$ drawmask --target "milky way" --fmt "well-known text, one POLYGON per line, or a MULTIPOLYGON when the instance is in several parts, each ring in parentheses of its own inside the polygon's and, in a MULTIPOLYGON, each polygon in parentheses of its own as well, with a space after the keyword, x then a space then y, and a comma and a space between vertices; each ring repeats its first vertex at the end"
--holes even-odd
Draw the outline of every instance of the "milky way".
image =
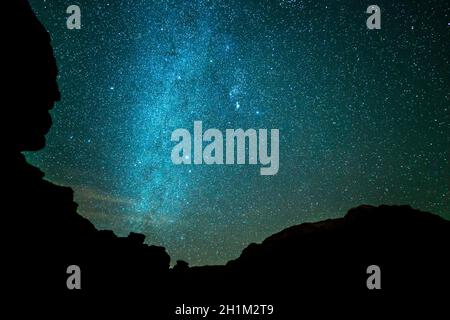
POLYGON ((73 187, 80 212, 101 229, 111 229, 121 236, 133 231, 145 233, 147 243, 165 246, 173 260, 184 259, 193 264, 216 264, 237 257, 245 246, 293 224, 341 216, 351 207, 361 204, 406 204, 450 218, 450 102, 448 49, 450 12, 444 1, 377 1, 382 13, 382 30, 367 30, 367 3, 360 1, 251 1, 247 0, 149 1, 55 1, 31 0, 32 7, 51 34, 59 69, 59 82, 62 98, 52 112, 54 124, 48 136, 46 149, 35 154, 27 154, 27 159, 44 170, 49 181, 73 187), (276 128, 280 130, 280 170, 276 176, 261 176, 257 165, 172 165, 170 132, 178 128, 192 129, 195 120, 203 121, 204 128, 276 128), (82 30, 67 30, 66 25, 66 7, 77 3, 81 9, 82 30))

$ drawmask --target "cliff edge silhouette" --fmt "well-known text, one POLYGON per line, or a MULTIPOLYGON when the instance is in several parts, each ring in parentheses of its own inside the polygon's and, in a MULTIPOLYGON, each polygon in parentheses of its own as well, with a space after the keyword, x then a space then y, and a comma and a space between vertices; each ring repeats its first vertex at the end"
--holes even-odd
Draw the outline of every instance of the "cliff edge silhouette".
POLYGON ((58 186, 46 180, 42 171, 26 162, 22 152, 41 150, 45 145, 45 135, 49 130, 52 123, 49 111, 61 97, 56 80, 57 68, 49 35, 32 11, 27 1, 16 1, 9 2, 6 10, 8 18, 8 29, 2 29, 4 49, 7 58, 2 61, 2 74, 6 87, 2 93, 3 131, 2 151, 4 162, 3 169, 6 195, 2 203, 3 222, 7 237, 7 267, 10 275, 11 287, 18 295, 29 290, 40 291, 43 287, 49 292, 66 292, 67 267, 72 264, 79 265, 86 279, 83 286, 87 292, 121 292, 128 289, 146 288, 154 281, 153 277, 160 279, 167 273, 170 263, 170 258, 163 247, 145 245, 143 235, 132 233, 126 238, 118 237, 111 231, 99 231, 86 219, 77 213, 77 205, 73 200, 73 192, 71 188, 58 186))
POLYGON ((169 269, 170 258, 163 247, 145 245, 143 235, 132 233, 127 237, 118 237, 111 231, 100 231, 78 213, 72 189, 55 185, 45 179, 44 173, 26 162, 22 152, 41 150, 45 145, 45 135, 52 125, 49 111, 60 97, 56 80, 57 68, 48 33, 36 18, 27 1, 19 0, 8 3, 8 29, 2 29, 6 58, 1 61, 4 79, 3 108, 3 169, 5 190, 2 205, 5 255, 3 263, 7 292, 12 296, 24 301, 24 293, 34 293, 34 298, 115 297, 123 301, 137 302, 136 295, 147 301, 140 308, 151 308, 151 313, 172 314, 174 305, 184 303, 273 303, 282 308, 277 317, 286 320, 297 314, 299 303, 304 310, 318 301, 348 301, 363 301, 370 303, 394 299, 398 296, 421 297, 447 297, 450 286, 449 275, 448 246, 450 242, 450 222, 436 215, 413 209, 408 206, 360 206, 351 210, 342 218, 293 226, 269 237, 260 244, 250 244, 238 258, 222 266, 189 267, 187 263, 180 261, 175 269, 169 269), (67 268, 71 264, 79 265, 82 271, 82 290, 71 290, 66 288, 67 268), (368 290, 366 282, 369 265, 378 265, 381 270, 381 290, 368 290))

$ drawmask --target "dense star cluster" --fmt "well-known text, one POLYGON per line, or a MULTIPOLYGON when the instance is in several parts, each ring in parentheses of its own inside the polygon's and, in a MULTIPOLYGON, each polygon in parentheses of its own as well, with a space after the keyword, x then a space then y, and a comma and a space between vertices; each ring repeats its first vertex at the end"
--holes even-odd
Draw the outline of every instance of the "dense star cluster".
POLYGON ((173 259, 184 259, 195 265, 222 263, 238 256, 244 247, 290 225, 343 215, 349 208, 361 204, 406 204, 450 218, 450 63, 449 58, 450 16, 446 1, 377 1, 381 11, 381 30, 368 30, 365 1, 260 0, 147 0, 94 1, 30 0, 32 7, 51 34, 59 69, 59 82, 62 98, 52 112, 54 123, 43 152, 27 154, 28 160, 42 169, 51 181, 74 188, 80 213, 90 219, 98 228, 111 229, 121 236, 133 231, 144 233, 148 243, 164 245, 173 259), (171 161, 171 132, 178 128, 192 129, 195 120, 203 121, 204 128, 280 129, 280 170, 275 176, 260 176, 259 165, 174 165, 171 161), (81 30, 68 30, 66 8, 74 3, 81 8, 81 30))

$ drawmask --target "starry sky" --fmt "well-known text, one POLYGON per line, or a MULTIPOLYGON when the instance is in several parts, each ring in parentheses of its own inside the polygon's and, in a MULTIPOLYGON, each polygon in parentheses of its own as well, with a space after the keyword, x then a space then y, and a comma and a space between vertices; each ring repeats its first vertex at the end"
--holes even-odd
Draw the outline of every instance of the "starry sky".
POLYGON ((447 1, 390 1, 242 0, 100 0, 96 1, 30 0, 32 7, 51 35, 59 69, 59 82, 62 98, 52 112, 54 123, 43 151, 26 154, 28 160, 46 172, 47 180, 74 188, 80 213, 101 229, 111 229, 123 237, 131 231, 146 234, 146 243, 165 246, 173 261, 183 259, 193 265, 220 264, 237 257, 243 248, 291 225, 341 216, 350 208, 362 204, 406 204, 450 218, 450 57, 449 53, 450 13, 447 1), (192 129, 194 120, 203 121, 203 128, 280 129, 280 170, 275 176, 260 176, 260 165, 173 165, 170 156, 174 144, 169 137, 176 128, 192 129), (73 3, 81 7, 81 30, 68 30, 66 26, 66 8, 73 3), (368 30, 366 7, 376 3, 381 9, 381 30, 368 30))

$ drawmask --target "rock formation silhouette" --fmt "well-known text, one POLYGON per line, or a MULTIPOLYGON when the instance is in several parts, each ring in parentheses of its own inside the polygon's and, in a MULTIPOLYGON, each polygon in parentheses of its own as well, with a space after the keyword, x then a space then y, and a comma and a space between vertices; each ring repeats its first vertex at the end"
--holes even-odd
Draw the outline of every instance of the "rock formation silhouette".
POLYGON ((192 289, 201 282, 203 292, 208 292, 218 301, 260 301, 275 303, 282 312, 279 319, 289 319, 300 314, 314 313, 326 306, 330 307, 330 315, 336 315, 335 307, 341 308, 347 304, 347 313, 357 306, 365 306, 373 311, 401 310, 405 312, 415 310, 410 304, 419 301, 416 306, 429 306, 428 302, 438 304, 448 298, 450 283, 448 246, 450 242, 450 222, 436 215, 413 209, 409 206, 374 206, 364 205, 351 209, 343 218, 331 219, 314 223, 305 223, 290 227, 265 239, 261 244, 250 244, 237 259, 230 261, 224 266, 193 267, 174 273, 175 282, 185 284, 180 300, 193 295, 192 289), (369 290, 366 283, 369 277, 367 267, 377 265, 381 270, 381 290, 369 290), (401 301, 408 301, 408 305, 402 305, 401 301))
MULTIPOLYGON (((26 303, 25 294, 33 293, 33 298, 55 302, 60 299, 71 302, 80 297, 98 301, 108 298, 110 311, 116 309, 115 301, 146 311, 149 318, 162 319, 169 318, 182 319, 173 315, 174 305, 192 303, 198 305, 236 303, 243 304, 276 304, 276 314, 266 319, 295 319, 307 311, 324 312, 323 305, 338 305, 348 309, 357 304, 383 306, 400 297, 420 298, 422 302, 427 298, 448 298, 450 266, 448 256, 450 240, 450 222, 430 213, 415 210, 408 206, 362 206, 352 209, 342 218, 293 226, 269 237, 260 244, 250 244, 239 257, 223 266, 190 267, 181 260, 174 269, 169 269, 170 258, 163 247, 145 245, 143 235, 132 233, 126 238, 118 237, 111 231, 99 231, 89 221, 78 214, 72 189, 55 185, 44 179, 44 173, 26 162, 22 152, 39 150, 45 146, 45 136, 51 125, 49 111, 60 96, 56 81, 57 69, 48 34, 34 15, 26 0, 16 0, 8 4, 9 29, 2 29, 6 59, 1 61, 5 86, 3 95, 3 175, 6 189, 2 206, 4 255, 2 261, 7 291, 10 296, 26 303), (66 288, 67 268, 71 264, 80 265, 82 272, 82 290, 71 290, 66 288), (367 269, 371 265, 378 265, 381 270, 381 290, 369 290, 366 285, 367 269)), ((228 318, 213 314, 207 319, 228 318)))
POLYGON ((58 186, 46 180, 42 171, 26 162, 22 152, 39 150, 45 146, 45 135, 52 125, 49 111, 60 97, 56 80, 57 68, 50 41, 50 36, 35 16, 26 0, 9 1, 8 15, 9 28, 2 31, 7 58, 2 61, 2 74, 6 87, 2 94, 3 104, 3 152, 6 195, 2 202, 3 222, 6 229, 7 253, 5 262, 8 274, 9 289, 20 297, 25 292, 35 291, 42 295, 43 291, 56 295, 77 293, 68 291, 66 285, 67 267, 74 264, 80 266, 83 274, 82 290, 89 293, 107 292, 111 294, 153 286, 157 282, 161 283, 168 272, 170 259, 164 248, 145 244, 143 235, 132 233, 126 238, 117 237, 112 231, 99 231, 86 219, 77 213, 77 205, 73 200, 73 190, 67 187, 58 186))

